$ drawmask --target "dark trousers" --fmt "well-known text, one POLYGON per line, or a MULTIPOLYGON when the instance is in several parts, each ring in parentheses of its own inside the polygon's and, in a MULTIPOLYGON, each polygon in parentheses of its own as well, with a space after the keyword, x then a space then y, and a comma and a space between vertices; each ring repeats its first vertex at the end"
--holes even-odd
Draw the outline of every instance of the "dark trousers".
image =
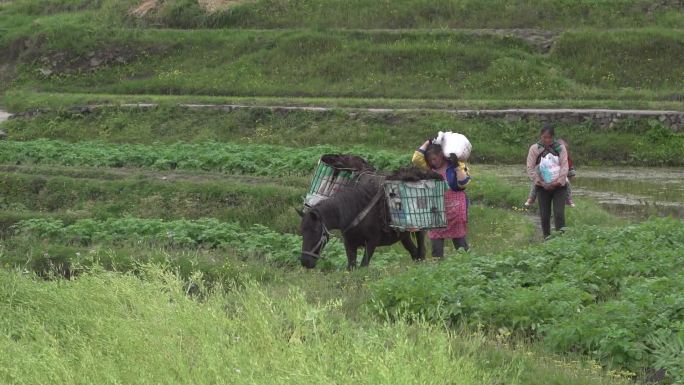
MULTIPOLYGON (((444 255, 444 239, 439 238, 437 239, 431 239, 432 255, 435 258, 442 258, 444 255)), ((465 237, 461 238, 456 238, 452 239, 455 249, 462 248, 467 251, 469 248, 467 241, 465 237)))
POLYGON ((538 186, 536 191, 538 196, 542 229, 544 238, 548 237, 550 234, 550 227, 551 209, 553 205, 553 214, 555 222, 555 228, 559 231, 565 227, 565 216, 564 212, 567 193, 567 187, 565 186, 558 187, 554 190, 548 191, 543 188, 538 186))

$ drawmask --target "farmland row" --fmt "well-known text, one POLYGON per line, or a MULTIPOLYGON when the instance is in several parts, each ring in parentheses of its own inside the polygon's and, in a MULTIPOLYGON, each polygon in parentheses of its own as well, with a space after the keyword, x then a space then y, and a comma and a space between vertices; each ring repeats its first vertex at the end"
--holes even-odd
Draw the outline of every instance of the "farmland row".
MULTIPOLYGON (((302 243, 299 235, 278 232, 261 224, 246 226, 236 222, 227 222, 212 218, 162 220, 145 218, 124 217, 100 220, 94 219, 78 219, 69 223, 53 218, 37 218, 25 219, 11 226, 11 237, 6 237, 4 262, 13 266, 22 266, 28 261, 37 271, 47 266, 65 264, 69 266, 95 261, 106 262, 106 266, 120 266, 129 267, 135 262, 144 262, 146 258, 137 259, 136 252, 122 260, 114 250, 113 256, 107 256, 106 251, 140 246, 176 250, 225 250, 231 253, 267 262, 277 266, 297 266, 302 243), (89 250, 101 249, 101 253, 96 259, 89 250)), ((475 218, 471 226, 475 234, 470 243, 481 250, 501 250, 507 247, 526 245, 533 235, 532 223, 522 216, 499 209, 476 206, 471 209, 475 218)), ((346 256, 342 242, 332 241, 325 250, 326 259, 318 266, 326 270, 346 267, 346 256)), ((408 258, 408 254, 398 246, 390 248, 382 248, 374 259, 373 266, 381 266, 408 258)), ((226 256, 214 260, 219 266, 226 256)), ((180 260, 173 263, 185 263, 180 260)))
MULTIPOLYGON (((89 246, 95 244, 126 245, 147 245, 151 246, 192 249, 203 248, 219 248, 239 255, 256 257, 274 265, 292 267, 298 265, 298 256, 301 251, 301 236, 278 233, 262 225, 254 225, 243 229, 237 222, 224 222, 211 218, 192 220, 175 220, 167 221, 156 219, 123 218, 117 219, 111 218, 106 220, 83 219, 68 225, 59 220, 32 219, 20 222, 14 227, 18 237, 27 236, 31 239, 49 240, 54 244, 89 246)), ((326 249, 326 260, 320 268, 327 269, 345 266, 346 258, 342 243, 331 243, 326 249)), ((114 267, 118 264, 129 267, 137 260, 121 260, 117 259, 104 262, 114 267)), ((83 262, 73 255, 63 262, 71 265, 83 262)), ((387 252, 382 252, 378 254, 378 260, 383 260, 383 256, 387 252)), ((86 254, 82 256, 86 259, 92 259, 92 255, 86 254)))
MULTIPOLYGON (((82 218, 133 217, 167 219, 211 217, 226 221, 237 221, 246 226, 259 223, 282 232, 297 232, 298 220, 293 209, 300 206, 308 188, 309 170, 301 169, 302 176, 259 176, 230 174, 239 170, 226 170, 229 174, 188 171, 161 171, 145 169, 64 167, 53 165, 52 160, 44 159, 44 164, 18 166, 0 165, 0 170, 4 171, 0 177, 0 232, 6 232, 8 227, 17 222, 32 216, 57 218, 70 222, 82 218)), ((488 171, 481 171, 475 166, 472 172, 477 181, 469 188, 468 196, 474 204, 505 209, 518 208, 528 192, 524 186, 513 186, 488 171)), ((569 223, 611 224, 620 222, 590 201, 579 199, 584 209, 569 213, 569 223)))
POLYGON ((69 166, 114 167, 141 167, 162 170, 193 170, 269 176, 307 175, 311 172, 321 154, 344 151, 361 155, 377 167, 383 169, 396 168, 409 163, 411 153, 398 157, 395 153, 387 151, 375 151, 360 146, 350 147, 339 147, 324 145, 297 149, 279 146, 253 144, 249 145, 212 142, 206 142, 193 144, 179 143, 166 145, 118 144, 85 141, 73 143, 56 140, 40 139, 26 142, 8 141, 0 142, 0 163, 13 164, 49 164, 69 166))
MULTIPOLYGON (((279 232, 297 233, 299 220, 293 208, 300 207, 308 184, 308 177, 285 178, 277 177, 243 177, 231 175, 203 173, 196 175, 180 172, 139 174, 134 170, 98 168, 68 168, 47 165, 30 167, 4 166, 1 170, 13 170, 2 175, 0 186, 0 231, 6 236, 12 235, 11 227, 21 221, 33 218, 52 220, 58 219, 70 224, 86 219, 128 218, 174 220, 210 217, 221 221, 238 222, 245 228, 255 224, 261 224, 279 232), (124 171, 131 172, 128 177, 121 176, 124 171)), ((532 235, 531 224, 528 218, 510 210, 512 206, 522 201, 526 192, 524 188, 512 188, 501 179, 485 173, 478 176, 478 183, 473 185, 469 194, 473 203, 471 227, 474 234, 473 245, 482 249, 491 249, 509 243, 526 243, 532 235), (488 243, 489 237, 502 238, 499 244, 488 243)), ((572 223, 588 222, 606 224, 615 223, 615 219, 597 206, 582 200, 588 207, 569 218, 572 223)))
MULTIPOLYGON (((277 230, 296 232, 296 222, 293 208, 301 205, 305 187, 288 187, 284 178, 251 178, 246 183, 238 177, 222 175, 218 178, 207 180, 173 180, 166 176, 143 178, 134 174, 126 178, 113 180, 89 178, 79 178, 60 175, 51 176, 11 172, 3 172, 0 176, 0 210, 6 210, 0 233, 13 223, 8 211, 13 211, 18 214, 34 212, 43 215, 50 214, 59 216, 66 220, 70 218, 89 217, 99 219, 130 216, 165 219, 213 217, 225 221, 236 221, 246 226, 261 223, 277 230)), ((302 186, 307 183, 302 179, 302 186)))
MULTIPOLYGON (((291 147, 326 145, 332 143, 340 147, 357 146, 365 147, 367 153, 377 150, 394 151, 404 157, 427 138, 434 135, 438 130, 460 132, 469 137, 475 150, 470 161, 484 163, 523 163, 529 143, 537 139, 540 121, 511 121, 507 119, 481 118, 461 118, 445 112, 425 111, 380 114, 339 111, 273 111, 266 109, 238 110, 229 112, 217 110, 196 110, 165 106, 145 110, 118 108, 79 111, 60 109, 30 117, 11 119, 2 125, 10 139, 23 141, 43 138, 70 141, 94 140, 116 143, 145 144, 186 142, 199 144, 207 141, 226 142, 243 146, 244 150, 233 150, 243 154, 255 144, 268 144, 291 147)), ((609 128, 603 128, 590 121, 579 124, 556 122, 558 135, 570 143, 573 157, 578 165, 591 164, 681 165, 684 158, 684 132, 675 132, 660 124, 658 120, 632 120, 626 118, 616 122, 609 128)))

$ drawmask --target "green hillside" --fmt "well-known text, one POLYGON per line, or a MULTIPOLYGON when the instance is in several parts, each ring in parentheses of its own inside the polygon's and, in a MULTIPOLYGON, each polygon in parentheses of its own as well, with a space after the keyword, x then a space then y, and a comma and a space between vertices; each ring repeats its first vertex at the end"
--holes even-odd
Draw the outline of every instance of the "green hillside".
POLYGON ((1 384, 489 384, 493 385, 676 384, 684 381, 684 300, 682 296, 684 241, 682 218, 650 218, 676 202, 652 203, 640 191, 676 192, 684 160, 684 132, 676 112, 684 110, 684 8, 681 0, 23 0, 0 1, 0 119, 13 112, 15 116, 0 123, 0 379, 1 384), (446 248, 446 260, 413 261, 399 244, 378 249, 369 267, 346 272, 347 258, 340 234, 334 234, 315 270, 301 268, 300 208, 316 163, 323 153, 352 153, 362 156, 384 173, 409 164, 414 148, 440 131, 460 131, 472 141, 468 214, 469 253, 446 248), (522 168, 529 145, 537 139, 542 118, 502 114, 496 117, 453 111, 513 108, 654 109, 648 117, 553 119, 559 135, 569 141, 579 178, 620 176, 621 191, 605 185, 598 198, 580 186, 567 213, 567 231, 542 242, 537 207, 522 206, 530 190, 522 168), (638 201, 639 215, 625 215, 617 205, 638 201))
POLYGON ((143 23, 131 14, 135 3, 101 1, 59 2, 16 1, 0 7, 1 45, 6 50, 3 89, 79 93, 311 97, 400 98, 505 101, 529 101, 592 100, 597 108, 612 100, 676 103, 681 107, 684 70, 680 59, 684 54, 683 12, 674 5, 650 5, 642 1, 608 1, 485 2, 465 1, 420 2, 405 1, 388 3, 368 2, 242 2, 225 10, 203 11, 196 1, 144 2, 156 5, 146 15, 160 20, 143 23), (186 28, 174 24, 173 17, 190 22, 195 14, 199 19, 193 27, 221 27, 213 29, 170 29, 158 27, 186 28), (404 25, 392 25, 409 13, 419 18, 404 25), (426 25, 420 13, 438 15, 426 25), (519 28, 523 27, 545 30, 498 30, 486 28, 519 28), (364 22, 362 15, 373 16, 373 22, 364 22), (340 24, 353 19, 363 25, 340 24), (221 21, 208 25, 210 17, 221 21), (276 22, 287 18, 294 23, 276 22))

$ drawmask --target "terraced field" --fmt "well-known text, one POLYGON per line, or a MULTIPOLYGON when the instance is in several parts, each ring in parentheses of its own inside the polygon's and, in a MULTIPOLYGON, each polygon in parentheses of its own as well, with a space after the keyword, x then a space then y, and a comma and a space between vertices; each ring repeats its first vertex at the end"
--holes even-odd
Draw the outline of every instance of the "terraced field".
MULTIPOLYGON (((535 209, 522 209, 528 189, 515 178, 541 122, 534 118, 459 116, 446 110, 457 108, 604 108, 684 111, 684 11, 679 1, 610 0, 479 1, 463 0, 370 2, 366 1, 15 0, 0 3, 0 89, 3 108, 15 115, 0 124, 7 137, 0 144, 0 382, 22 384, 63 383, 175 383, 562 384, 677 383, 684 381, 684 227, 678 211, 643 210, 639 216, 616 216, 580 182, 576 208, 568 210, 568 232, 541 243, 535 209), (319 155, 344 151, 361 155, 382 171, 408 164, 413 148, 441 129, 464 132, 473 142, 468 254, 447 249, 448 259, 415 264, 399 246, 380 249, 367 269, 346 272, 343 243, 332 240, 315 272, 299 267, 301 240, 297 213, 319 155), (188 108, 187 104, 244 104, 250 109, 188 108), (274 105, 311 107, 305 110, 267 108, 274 105), (127 103, 154 103, 155 107, 137 108, 127 103), (367 108, 397 108, 401 111, 371 111, 367 108)), ((634 179, 652 169, 664 176, 621 187, 621 193, 679 177, 684 162, 684 132, 659 117, 620 119, 609 126, 592 119, 556 121, 558 133, 569 141, 578 169, 591 164, 595 179, 614 165, 635 171, 634 179)))

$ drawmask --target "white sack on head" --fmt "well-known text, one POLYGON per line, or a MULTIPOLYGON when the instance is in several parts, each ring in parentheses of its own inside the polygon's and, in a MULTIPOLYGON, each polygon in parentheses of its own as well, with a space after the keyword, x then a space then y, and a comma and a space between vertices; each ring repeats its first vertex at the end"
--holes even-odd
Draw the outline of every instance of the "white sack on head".
POLYGON ((467 137, 459 133, 447 132, 442 132, 440 131, 434 143, 441 145, 444 155, 448 157, 453 153, 459 160, 464 161, 468 159, 472 150, 472 146, 467 137))

